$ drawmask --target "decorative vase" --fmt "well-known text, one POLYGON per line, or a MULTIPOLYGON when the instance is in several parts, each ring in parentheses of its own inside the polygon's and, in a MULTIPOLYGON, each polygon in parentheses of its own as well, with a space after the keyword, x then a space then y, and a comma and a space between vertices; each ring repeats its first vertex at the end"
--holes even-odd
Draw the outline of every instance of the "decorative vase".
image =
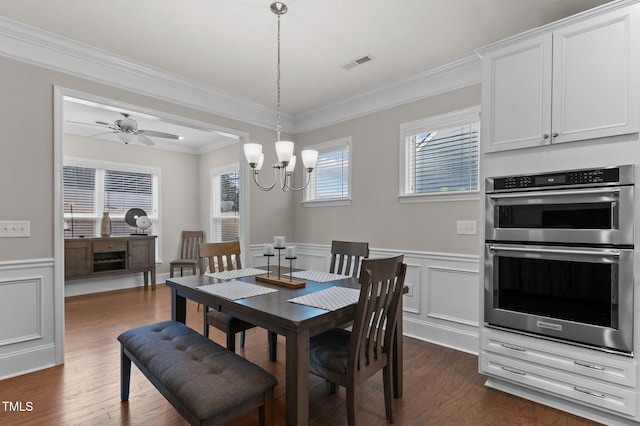
POLYGON ((109 212, 104 212, 103 215, 101 222, 101 235, 102 237, 106 237, 110 236, 112 232, 111 221, 109 214, 109 212))

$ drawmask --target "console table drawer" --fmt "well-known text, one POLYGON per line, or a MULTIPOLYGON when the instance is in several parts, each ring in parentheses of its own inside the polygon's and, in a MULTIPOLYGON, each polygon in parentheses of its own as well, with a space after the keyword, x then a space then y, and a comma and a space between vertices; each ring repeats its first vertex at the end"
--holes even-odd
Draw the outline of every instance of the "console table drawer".
POLYGON ((631 416, 636 416, 636 403, 637 395, 635 389, 612 385, 599 381, 551 369, 546 367, 488 353, 484 353, 481 357, 481 368, 484 373, 523 385, 547 393, 551 393, 564 398, 587 405, 631 416))
POLYGON ((114 252, 119 252, 127 250, 127 241, 97 241, 93 243, 93 253, 114 252))

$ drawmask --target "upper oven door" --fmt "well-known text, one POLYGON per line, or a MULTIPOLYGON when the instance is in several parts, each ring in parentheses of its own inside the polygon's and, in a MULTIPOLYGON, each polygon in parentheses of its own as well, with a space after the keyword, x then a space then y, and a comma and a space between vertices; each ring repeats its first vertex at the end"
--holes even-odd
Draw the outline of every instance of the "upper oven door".
POLYGON ((633 245, 633 186, 628 186, 594 188, 493 193, 486 194, 486 213, 485 234, 486 240, 500 241, 621 245, 633 245))

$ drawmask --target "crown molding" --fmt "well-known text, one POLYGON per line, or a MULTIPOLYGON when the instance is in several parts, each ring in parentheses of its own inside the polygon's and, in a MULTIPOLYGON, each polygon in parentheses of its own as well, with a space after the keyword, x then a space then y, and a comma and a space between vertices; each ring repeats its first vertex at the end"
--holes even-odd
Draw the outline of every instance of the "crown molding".
MULTIPOLYGON (((275 109, 233 95, 201 84, 145 65, 91 46, 2 17, 0 17, 0 55, 17 60, 96 82, 118 87, 137 93, 194 108, 214 114, 267 128, 274 128, 275 109)), ((292 132, 294 128, 292 114, 282 113, 281 120, 283 131, 292 132)))
MULTIPOLYGON (((0 16, 0 55, 16 60, 100 83, 125 89, 137 93, 262 127, 273 128, 274 109, 179 76, 168 73, 88 45, 5 18, 0 16)), ((296 134, 345 121, 361 116, 480 82, 480 60, 475 54, 470 54, 422 71, 407 75, 397 80, 371 88, 358 94, 295 115, 284 112, 280 113, 283 132, 296 134)))
POLYGON ((480 59, 476 54, 472 53, 422 71, 408 74, 401 78, 388 83, 376 86, 358 94, 294 115, 296 132, 300 133, 320 128, 425 98, 467 86, 480 83, 481 70, 480 59))

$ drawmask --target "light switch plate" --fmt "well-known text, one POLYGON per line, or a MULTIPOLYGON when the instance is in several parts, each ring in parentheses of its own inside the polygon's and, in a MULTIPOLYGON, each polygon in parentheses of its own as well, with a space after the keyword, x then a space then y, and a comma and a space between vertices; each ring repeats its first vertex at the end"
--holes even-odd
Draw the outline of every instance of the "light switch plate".
POLYGON ((30 237, 30 221, 14 221, 2 220, 0 223, 0 238, 26 237, 30 237))
POLYGON ((474 221, 457 221, 457 234, 466 235, 476 235, 477 233, 477 223, 474 219, 474 221))

